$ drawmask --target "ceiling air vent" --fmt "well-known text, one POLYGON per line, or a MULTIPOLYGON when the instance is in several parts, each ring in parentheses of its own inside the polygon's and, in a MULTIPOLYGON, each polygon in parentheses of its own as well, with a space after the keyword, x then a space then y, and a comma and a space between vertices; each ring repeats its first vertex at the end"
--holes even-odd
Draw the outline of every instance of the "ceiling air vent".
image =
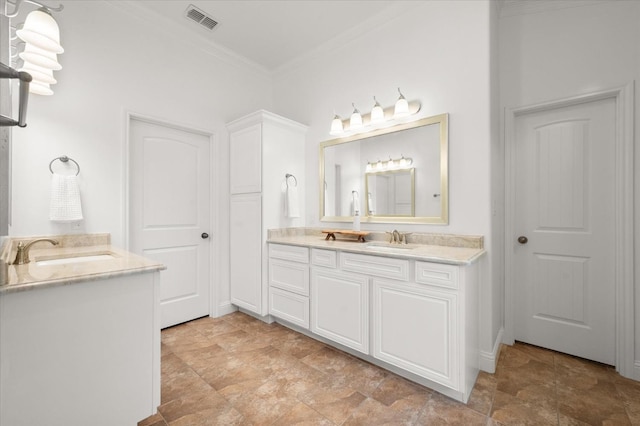
POLYGON ((193 5, 189 5, 185 12, 185 16, 189 19, 208 29, 209 30, 213 30, 218 24, 218 22, 201 10, 193 5))

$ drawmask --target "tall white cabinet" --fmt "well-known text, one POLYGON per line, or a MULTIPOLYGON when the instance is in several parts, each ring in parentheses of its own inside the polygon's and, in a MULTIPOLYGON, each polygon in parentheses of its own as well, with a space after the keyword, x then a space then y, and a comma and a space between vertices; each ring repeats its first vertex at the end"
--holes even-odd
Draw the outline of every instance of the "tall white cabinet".
POLYGON ((232 304, 261 316, 268 315, 268 254, 266 242, 268 229, 281 228, 304 225, 304 193, 302 185, 305 169, 305 137, 307 126, 269 112, 261 110, 226 124, 230 137, 230 293, 232 304), (297 189, 300 206, 300 218, 285 217, 284 206, 287 185, 298 185, 297 189), (294 176, 286 180, 287 173, 294 176))

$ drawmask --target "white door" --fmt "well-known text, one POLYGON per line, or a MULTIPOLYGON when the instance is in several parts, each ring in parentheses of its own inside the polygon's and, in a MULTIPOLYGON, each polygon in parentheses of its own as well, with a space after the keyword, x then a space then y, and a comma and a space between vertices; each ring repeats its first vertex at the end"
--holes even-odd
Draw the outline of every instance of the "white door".
POLYGON ((161 324, 163 328, 209 314, 210 268, 210 171, 210 140, 208 136, 160 124, 130 119, 130 248, 133 252, 161 262, 168 268, 161 273, 161 324))
POLYGON ((615 100, 611 98, 560 108, 525 114, 517 117, 515 123, 516 170, 513 245, 514 253, 515 319, 514 336, 517 340, 613 365, 615 361, 615 271, 614 267, 615 221, 614 215, 615 125, 615 100))

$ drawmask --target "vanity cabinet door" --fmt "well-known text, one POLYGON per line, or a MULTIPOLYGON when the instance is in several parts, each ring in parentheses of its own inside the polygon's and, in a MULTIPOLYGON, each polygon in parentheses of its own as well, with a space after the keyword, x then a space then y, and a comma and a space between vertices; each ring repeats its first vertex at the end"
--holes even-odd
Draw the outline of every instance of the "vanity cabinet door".
POLYGON ((379 279, 373 279, 373 356, 377 358, 453 389, 459 390, 458 298, 455 292, 444 291, 415 284, 400 283, 379 279))
POLYGON ((369 354, 369 291, 368 278, 359 274, 352 274, 324 268, 312 268, 311 275, 311 331, 315 333, 338 343, 366 354, 369 354))

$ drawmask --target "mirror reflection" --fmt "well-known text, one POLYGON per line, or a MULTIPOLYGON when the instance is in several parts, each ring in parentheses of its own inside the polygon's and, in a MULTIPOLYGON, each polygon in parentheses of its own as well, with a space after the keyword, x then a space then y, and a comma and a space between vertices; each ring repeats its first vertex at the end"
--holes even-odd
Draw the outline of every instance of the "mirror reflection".
POLYGON ((433 223, 446 224, 448 220, 448 175, 447 171, 448 141, 448 114, 444 114, 363 134, 323 142, 320 146, 320 215, 322 221, 351 221, 356 210, 365 222, 400 223, 433 223))
POLYGON ((406 170, 396 170, 366 173, 366 193, 367 195, 365 212, 367 216, 404 216, 411 217, 415 216, 414 175, 414 168, 406 170))

